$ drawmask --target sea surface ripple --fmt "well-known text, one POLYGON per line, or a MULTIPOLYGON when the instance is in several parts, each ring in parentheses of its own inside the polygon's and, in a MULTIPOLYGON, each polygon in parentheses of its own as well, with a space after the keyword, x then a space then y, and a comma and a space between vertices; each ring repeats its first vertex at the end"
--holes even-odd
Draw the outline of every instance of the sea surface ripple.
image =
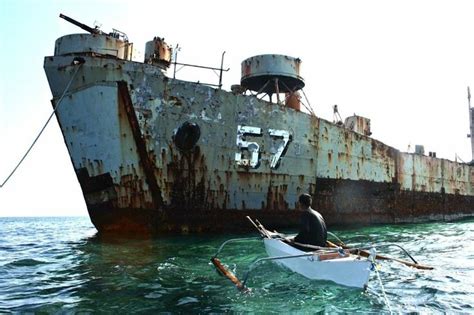
MULTIPOLYGON (((58 218, 0 218, 0 312, 44 312, 48 313, 67 312, 107 312, 148 313, 152 312, 193 313, 251 312, 266 313, 294 312, 299 313, 386 313, 390 311, 405 313, 474 313, 474 220, 446 223, 433 223, 402 225, 389 225, 333 230, 344 242, 355 245, 376 244, 379 253, 406 259, 397 247, 384 247, 394 243, 402 246, 421 263, 432 266, 435 270, 418 270, 393 262, 380 262, 379 269, 381 281, 373 273, 366 291, 339 286, 328 282, 308 280, 273 263, 266 263, 255 269, 248 283, 252 290, 250 294, 242 294, 231 283, 216 272, 209 260, 222 242, 230 238, 256 236, 256 232, 243 235, 185 235, 143 239, 119 238, 106 238, 98 235, 88 218, 56 217, 58 218), (385 290, 388 302, 382 297, 385 290)), ((265 256, 263 244, 257 239, 227 245, 220 255, 221 260, 241 278, 255 259, 265 256)))

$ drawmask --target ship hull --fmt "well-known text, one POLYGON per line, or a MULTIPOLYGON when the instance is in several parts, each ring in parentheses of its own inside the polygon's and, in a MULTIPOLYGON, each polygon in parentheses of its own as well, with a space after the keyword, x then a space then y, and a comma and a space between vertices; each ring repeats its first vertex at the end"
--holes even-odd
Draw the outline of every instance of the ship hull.
POLYGON ((201 84, 167 78, 156 66, 110 58, 84 55, 82 64, 73 63, 75 56, 45 57, 45 69, 54 98, 53 105, 58 106, 56 114, 93 223, 100 232, 138 232, 142 233, 247 230, 251 228, 244 217, 248 215, 258 218, 273 228, 295 227, 298 223, 297 198, 300 193, 310 193, 313 197, 313 206, 321 212, 329 225, 347 225, 450 220, 472 216, 474 211, 473 167, 448 160, 401 152, 374 139, 311 115, 249 96, 238 95, 201 84), (56 103, 70 81, 72 82, 61 104, 56 103))
MULTIPOLYGON (((354 227, 381 224, 416 223, 434 221, 452 221, 472 217, 471 207, 474 201, 473 197, 467 196, 463 197, 447 194, 425 193, 386 190, 382 195, 379 186, 359 181, 336 180, 318 179, 321 189, 316 189, 313 207, 319 210, 324 216, 329 226, 345 226, 354 227), (365 195, 354 195, 350 198, 335 201, 332 195, 328 194, 328 188, 332 191, 354 185, 359 187, 363 186, 373 197, 365 195)), ((183 232, 181 233, 204 232, 218 233, 223 232, 240 232, 247 231, 252 228, 246 218, 246 215, 264 222, 272 229, 290 229, 298 226, 300 219, 298 210, 266 211, 261 209, 249 210, 227 210, 223 212, 219 210, 199 209, 176 209, 163 212, 152 209, 115 208, 111 205, 106 203, 101 205, 88 207, 90 218, 99 231, 115 233, 123 232, 146 234, 183 232)))

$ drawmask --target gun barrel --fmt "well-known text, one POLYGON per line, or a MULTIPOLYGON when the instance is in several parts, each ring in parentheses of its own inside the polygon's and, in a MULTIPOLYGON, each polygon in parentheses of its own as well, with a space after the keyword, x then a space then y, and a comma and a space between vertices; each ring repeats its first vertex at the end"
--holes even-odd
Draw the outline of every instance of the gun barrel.
POLYGON ((69 22, 83 29, 92 34, 99 34, 100 32, 98 29, 94 28, 92 28, 69 17, 65 15, 61 14, 60 13, 59 17, 64 19, 69 22))

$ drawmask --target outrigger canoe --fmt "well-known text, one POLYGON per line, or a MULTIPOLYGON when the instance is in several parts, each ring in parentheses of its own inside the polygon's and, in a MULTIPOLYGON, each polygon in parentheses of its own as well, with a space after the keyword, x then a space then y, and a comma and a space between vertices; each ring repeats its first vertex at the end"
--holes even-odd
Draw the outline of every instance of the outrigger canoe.
POLYGON ((372 258, 367 258, 352 254, 347 250, 343 250, 332 248, 323 248, 309 253, 298 249, 288 244, 280 239, 274 239, 264 238, 264 243, 266 251, 269 257, 273 258, 282 257, 289 257, 285 259, 275 259, 276 262, 301 275, 307 278, 315 280, 325 280, 332 281, 338 284, 351 287, 364 288, 368 282, 373 264, 372 258))
POLYGON ((263 238, 263 241, 268 257, 260 258, 252 263, 244 277, 243 283, 231 272, 225 267, 217 257, 224 247, 226 245, 231 242, 242 241, 248 241, 249 238, 232 239, 225 242, 220 246, 217 252, 211 259, 212 262, 219 271, 228 278, 242 291, 248 291, 246 283, 250 273, 259 263, 266 261, 273 261, 288 268, 292 271, 310 279, 331 281, 337 284, 351 287, 362 288, 366 288, 371 272, 374 268, 376 259, 397 261, 411 267, 422 269, 433 269, 432 267, 420 265, 401 246, 394 244, 386 244, 396 246, 400 248, 411 258, 413 262, 408 262, 403 260, 377 255, 374 247, 358 248, 348 248, 341 242, 337 245, 328 241, 328 247, 321 247, 296 243, 290 238, 276 232, 272 232, 265 229, 261 223, 248 218, 251 223, 255 226, 263 238), (302 247, 310 251, 301 250, 302 247))

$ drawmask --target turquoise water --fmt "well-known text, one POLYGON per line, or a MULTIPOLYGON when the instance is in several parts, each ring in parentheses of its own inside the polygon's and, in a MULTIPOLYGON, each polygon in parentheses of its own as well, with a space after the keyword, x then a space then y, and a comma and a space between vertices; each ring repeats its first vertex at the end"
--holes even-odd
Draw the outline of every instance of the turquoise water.
MULTIPOLYGON (((259 312, 264 313, 299 312, 308 313, 321 312, 371 312, 376 313, 392 311, 397 312, 457 312, 474 313, 474 220, 451 223, 435 223, 411 225, 391 225, 332 231, 348 243, 357 244, 375 242, 379 244, 396 243, 402 245, 420 262, 435 267, 433 271, 420 271, 395 263, 381 262, 379 271, 389 305, 383 299, 381 286, 375 274, 370 278, 368 291, 343 287, 327 282, 308 280, 273 263, 267 263, 256 269, 248 283, 252 290, 251 294, 240 294, 229 280, 220 276, 208 260, 224 240, 235 237, 256 236, 253 232, 245 235, 209 235, 164 237, 153 239, 109 239, 98 237, 88 218, 0 218, 0 312, 114 312, 139 313, 162 312, 185 313, 259 312)), ((243 276, 252 260, 266 255, 261 241, 249 241, 226 246, 220 257, 239 277, 243 276)), ((389 248, 382 253, 401 257, 397 248, 389 248)))

